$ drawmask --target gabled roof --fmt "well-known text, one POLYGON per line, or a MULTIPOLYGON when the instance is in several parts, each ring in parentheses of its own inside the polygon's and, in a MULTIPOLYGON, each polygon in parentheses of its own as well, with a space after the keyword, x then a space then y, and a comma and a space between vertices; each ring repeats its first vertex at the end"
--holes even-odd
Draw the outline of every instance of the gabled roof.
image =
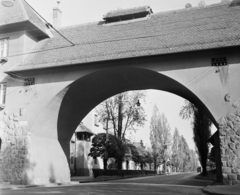
MULTIPOLYGON (((16 25, 19 23, 25 23, 29 22, 24 27, 24 28, 30 32, 33 31, 41 31, 36 33, 43 35, 42 36, 44 37, 44 33, 46 38, 49 38, 47 30, 49 29, 46 26, 44 21, 32 10, 26 2, 25 0, 14 0, 13 2, 12 0, 13 6, 9 7, 3 5, 5 4, 0 4, 0 26, 1 32, 7 31, 7 29, 13 29, 12 27, 10 28, 10 26, 16 25), (31 29, 26 29, 26 28, 30 28, 31 29)), ((20 28, 22 27, 24 26, 20 26, 20 28)))
POLYGON ((219 48, 236 46, 240 46, 240 6, 234 6, 230 7, 229 4, 218 4, 201 8, 193 8, 167 12, 153 13, 149 19, 133 22, 129 22, 111 25, 100 22, 91 23, 68 27, 60 29, 60 32, 76 45, 73 46, 56 33, 53 38, 40 41, 34 49, 31 54, 26 54, 26 60, 9 72, 14 71, 20 71, 32 69, 38 69, 54 67, 77 65, 95 62, 140 57, 145 56, 169 54, 175 53, 219 48))
POLYGON ((84 132, 94 135, 94 133, 88 128, 84 125, 82 124, 80 124, 77 128, 75 132, 84 132))

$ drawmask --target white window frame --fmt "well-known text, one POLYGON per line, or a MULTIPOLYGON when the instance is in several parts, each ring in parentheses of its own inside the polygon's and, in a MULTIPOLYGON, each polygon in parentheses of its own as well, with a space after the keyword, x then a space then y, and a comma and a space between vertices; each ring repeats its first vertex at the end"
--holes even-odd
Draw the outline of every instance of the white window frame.
POLYGON ((6 100, 6 95, 7 87, 7 83, 5 82, 1 83, 0 84, 0 108, 3 108, 1 109, 5 108, 6 100))
POLYGON ((9 38, 0 38, 0 61, 2 59, 6 59, 8 57, 9 45, 9 38))

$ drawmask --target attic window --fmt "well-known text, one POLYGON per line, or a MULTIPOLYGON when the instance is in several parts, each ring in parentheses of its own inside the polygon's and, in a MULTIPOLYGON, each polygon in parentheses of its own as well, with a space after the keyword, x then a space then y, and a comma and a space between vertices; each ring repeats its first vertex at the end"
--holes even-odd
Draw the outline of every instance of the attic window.
POLYGON ((106 22, 107 23, 118 22, 122 21, 131 20, 135 19, 144 18, 150 15, 153 13, 151 8, 148 6, 143 6, 139 7, 126 9, 122 9, 111 11, 104 15, 103 18, 106 22))

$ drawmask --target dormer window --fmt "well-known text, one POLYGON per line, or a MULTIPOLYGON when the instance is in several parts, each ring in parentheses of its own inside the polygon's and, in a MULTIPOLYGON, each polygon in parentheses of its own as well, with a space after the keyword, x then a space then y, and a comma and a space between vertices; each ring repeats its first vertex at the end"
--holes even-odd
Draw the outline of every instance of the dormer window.
POLYGON ((8 52, 8 42, 9 42, 8 38, 3 38, 5 39, 0 39, 0 61, 4 61, 4 58, 7 62, 6 58, 7 60, 8 52))
POLYGON ((152 9, 148 6, 140 6, 142 7, 138 7, 126 9, 122 9, 111 11, 104 15, 103 18, 104 19, 106 23, 112 23, 116 22, 127 21, 137 19, 145 18, 153 13, 152 9))

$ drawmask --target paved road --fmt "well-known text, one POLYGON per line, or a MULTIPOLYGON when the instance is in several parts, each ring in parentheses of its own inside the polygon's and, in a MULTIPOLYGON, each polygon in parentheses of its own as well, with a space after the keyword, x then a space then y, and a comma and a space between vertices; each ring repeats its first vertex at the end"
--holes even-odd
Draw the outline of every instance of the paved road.
POLYGON ((95 195, 182 195, 180 194, 189 195, 204 195, 202 188, 210 183, 209 181, 203 181, 199 180, 195 181, 190 181, 194 175, 190 173, 188 174, 182 174, 163 176, 156 176, 145 178, 126 179, 124 180, 115 181, 99 183, 90 183, 74 185, 70 186, 52 187, 31 188, 18 190, 6 190, 0 191, 0 195, 24 195, 22 194, 31 195, 40 195, 50 194, 61 195, 95 195), (193 186, 193 184, 198 184, 198 186, 193 186))
POLYGON ((116 183, 126 183, 126 181, 128 181, 132 183, 136 183, 155 184, 168 184, 181 185, 200 186, 204 187, 214 182, 208 180, 204 180, 194 179, 198 173, 177 173, 179 174, 167 175, 162 175, 154 177, 133 178, 132 179, 122 180, 111 181, 113 182, 116 183))

